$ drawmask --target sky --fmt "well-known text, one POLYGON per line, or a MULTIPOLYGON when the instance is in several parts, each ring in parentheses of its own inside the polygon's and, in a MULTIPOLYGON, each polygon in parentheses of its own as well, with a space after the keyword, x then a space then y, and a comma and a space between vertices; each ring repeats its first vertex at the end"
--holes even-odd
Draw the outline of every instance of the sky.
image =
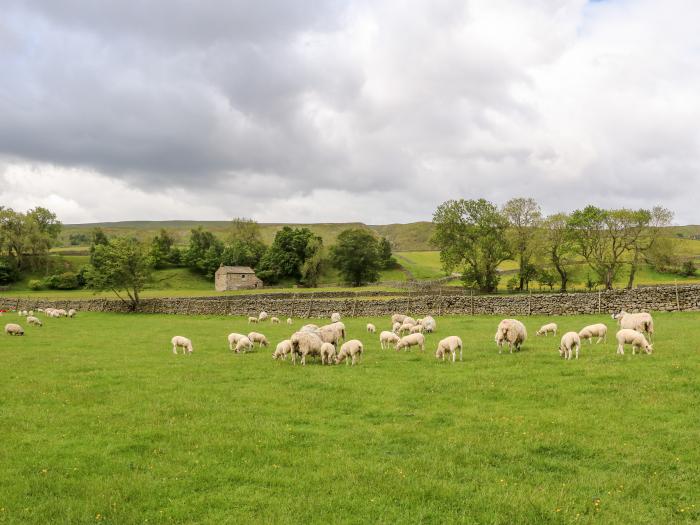
POLYGON ((700 224, 700 105, 700 3, 696 0, 429 0, 207 0, 44 0, 0 0, 0 204, 22 211, 39 205, 52 209, 64 223, 128 220, 223 220, 244 216, 263 222, 362 222, 373 224, 430 220, 438 204, 453 198, 486 198, 499 205, 513 197, 534 197, 548 214, 587 206, 638 208, 662 205, 674 210, 677 224, 700 224))

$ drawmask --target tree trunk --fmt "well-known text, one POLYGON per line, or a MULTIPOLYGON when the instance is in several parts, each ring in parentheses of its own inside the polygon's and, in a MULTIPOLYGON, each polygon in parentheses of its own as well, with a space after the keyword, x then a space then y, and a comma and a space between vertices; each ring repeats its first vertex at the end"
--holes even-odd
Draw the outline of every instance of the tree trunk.
POLYGON ((524 284, 525 286, 524 277, 524 260, 522 253, 520 254, 519 269, 519 290, 522 291, 524 290, 524 284))
POLYGON ((638 264, 638 257, 639 251, 635 248, 635 253, 631 266, 629 278, 627 286, 627 289, 632 289, 633 287, 636 272, 638 264))

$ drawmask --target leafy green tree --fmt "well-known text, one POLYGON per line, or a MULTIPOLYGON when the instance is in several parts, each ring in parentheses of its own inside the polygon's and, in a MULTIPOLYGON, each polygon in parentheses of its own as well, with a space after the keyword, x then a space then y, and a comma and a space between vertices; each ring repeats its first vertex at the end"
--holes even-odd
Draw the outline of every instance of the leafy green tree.
POLYGON ((398 264, 392 253, 392 249, 390 241, 386 237, 382 237, 379 242, 379 255, 381 267, 383 269, 388 269, 395 268, 398 264))
POLYGON ((155 268, 162 268, 167 262, 172 248, 175 242, 174 238, 166 229, 160 229, 159 233, 152 239, 150 247, 150 254, 153 260, 155 268))
POLYGON ((339 271, 345 282, 355 286, 370 282, 374 282, 378 280, 382 262, 380 256, 379 243, 372 233, 364 229, 357 228, 345 230, 339 234, 335 245, 331 247, 331 262, 339 271))
MULTIPOLYGON (((674 216, 673 212, 660 206, 656 206, 651 211, 640 210, 638 217, 641 222, 640 226, 642 230, 640 234, 634 238, 631 250, 632 252, 632 258, 630 264, 630 272, 628 280, 627 288, 632 289, 640 259, 644 258, 649 263, 649 255, 654 246, 659 240, 663 232, 663 228, 670 225, 674 216)), ((675 245, 671 244, 671 249, 675 245)))
POLYGON ((117 237, 112 239, 106 244, 99 244, 95 246, 92 262, 86 276, 88 286, 95 290, 110 290, 133 311, 139 310, 140 294, 152 274, 153 262, 147 248, 135 238, 117 237))
POLYGON ((503 207, 502 211, 509 223, 507 238, 511 247, 511 252, 516 256, 519 267, 519 291, 527 289, 529 282, 534 276, 530 261, 537 249, 539 229, 542 221, 541 207, 533 198, 515 198, 508 201, 503 207))
POLYGON ((223 249, 223 244, 220 240, 216 238, 212 232, 205 231, 201 226, 193 230, 192 228, 188 248, 184 255, 184 261, 187 266, 203 274, 209 279, 213 278, 214 274, 221 264, 223 249))
POLYGON ((696 275, 696 268, 695 264, 693 260, 687 260, 682 263, 680 271, 680 275, 687 277, 691 277, 696 275))
POLYGON ((103 230, 98 227, 94 227, 91 232, 90 255, 90 262, 92 265, 95 250, 97 246, 103 246, 109 244, 109 240, 107 236, 103 230))
POLYGON ((316 287, 322 272, 323 264, 323 246, 322 239, 317 236, 313 236, 308 240, 305 252, 305 259, 301 267, 300 274, 300 283, 307 287, 316 287))
POLYGON ((302 280, 302 268, 307 258, 311 257, 315 252, 312 248, 321 245, 321 238, 315 235, 307 228, 294 228, 285 226, 276 233, 273 243, 267 250, 260 261, 256 274, 264 281, 274 283, 282 279, 291 278, 299 284, 302 280), (318 240, 314 243, 308 243, 313 238, 318 240))
POLYGON ((17 212, 8 208, 0 207, 0 254, 13 270, 12 274, 17 276, 26 269, 36 269, 45 264, 48 272, 48 257, 50 248, 55 244, 62 228, 62 224, 56 219, 56 215, 47 209, 40 207, 35 208, 25 213, 17 212))
POLYGON ((498 265, 511 257, 510 247, 506 237, 508 222, 495 205, 483 199, 473 200, 449 200, 439 206, 433 216, 435 231, 432 241, 440 250, 440 257, 445 271, 450 272, 458 267, 462 269, 464 286, 475 286, 485 292, 493 292, 497 289, 499 278, 497 270, 498 265))
POLYGON ((259 224, 251 219, 240 218, 236 218, 231 221, 231 224, 227 238, 227 243, 223 251, 222 260, 222 264, 231 265, 249 266, 253 268, 257 267, 266 250, 266 247, 262 240, 259 224))
POLYGON ((543 286, 547 286, 551 292, 556 282, 556 278, 554 274, 549 270, 543 268, 539 270, 537 277, 537 281, 543 286))
POLYGON ((560 283, 560 292, 566 293, 572 264, 573 264, 575 255, 575 248, 570 230, 568 225, 569 215, 562 213, 558 213, 550 216, 545 219, 542 224, 543 240, 542 255, 544 260, 547 264, 551 264, 558 274, 560 283))

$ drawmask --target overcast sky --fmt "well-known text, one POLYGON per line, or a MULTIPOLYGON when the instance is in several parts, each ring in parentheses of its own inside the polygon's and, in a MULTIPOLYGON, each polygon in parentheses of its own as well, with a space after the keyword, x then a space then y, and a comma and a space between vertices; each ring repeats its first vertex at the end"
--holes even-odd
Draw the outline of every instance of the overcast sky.
POLYGON ((547 212, 570 210, 590 203, 608 207, 649 207, 659 203, 676 211, 676 223, 700 223, 700 3, 696 0, 392 0, 303 1, 299 0, 0 0, 0 204, 22 210, 41 204, 55 211, 64 222, 161 219, 227 219, 242 215, 266 222, 365 222, 373 224, 429 220, 437 206, 446 199, 484 197, 500 204, 515 196, 534 196, 547 212))

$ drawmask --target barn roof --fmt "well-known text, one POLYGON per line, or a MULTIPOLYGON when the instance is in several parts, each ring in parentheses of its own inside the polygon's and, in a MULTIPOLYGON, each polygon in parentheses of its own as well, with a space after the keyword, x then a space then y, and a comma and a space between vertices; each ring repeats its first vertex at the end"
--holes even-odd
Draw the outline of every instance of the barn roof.
POLYGON ((256 274, 252 268, 245 266, 221 266, 216 272, 217 274, 221 273, 225 273, 227 274, 231 273, 238 274, 256 274))

